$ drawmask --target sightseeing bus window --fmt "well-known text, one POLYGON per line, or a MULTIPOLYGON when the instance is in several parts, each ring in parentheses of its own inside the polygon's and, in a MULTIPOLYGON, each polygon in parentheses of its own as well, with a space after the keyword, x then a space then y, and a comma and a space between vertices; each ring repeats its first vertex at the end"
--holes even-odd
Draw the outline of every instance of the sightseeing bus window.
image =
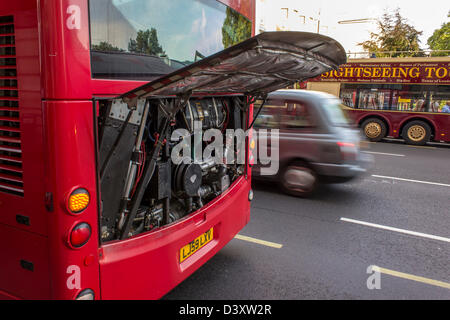
POLYGON ((217 1, 196 0, 172 0, 168 1, 154 0, 94 0, 89 2, 90 10, 91 55, 92 73, 94 78, 142 80, 151 80, 174 71, 247 39, 251 36, 251 21, 235 11, 217 1))
POLYGON ((394 91, 393 94, 393 109, 399 111, 427 112, 427 101, 427 92, 420 88, 412 87, 408 90, 394 91))
POLYGON ((362 109, 386 110, 390 108, 390 90, 366 89, 360 91, 359 100, 359 107, 362 109))
POLYGON ((448 112, 450 105, 450 92, 431 92, 430 95, 430 112, 444 112, 448 113, 449 111, 448 112))
POLYGON ((344 105, 349 107, 354 108, 356 105, 357 90, 355 89, 342 89, 340 93, 340 97, 343 102, 344 105))
POLYGON ((405 84, 349 84, 345 83, 341 85, 340 97, 344 105, 354 108, 373 110, 389 110, 409 112, 441 112, 450 98, 450 88, 445 85, 427 85, 405 84))

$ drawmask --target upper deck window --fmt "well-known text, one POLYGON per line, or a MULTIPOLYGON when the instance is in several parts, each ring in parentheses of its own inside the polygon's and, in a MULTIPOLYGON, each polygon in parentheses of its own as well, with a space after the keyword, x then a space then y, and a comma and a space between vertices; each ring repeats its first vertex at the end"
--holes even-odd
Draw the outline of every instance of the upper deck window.
POLYGON ((242 15, 219 2, 212 0, 172 0, 168 1, 154 0, 93 0, 89 2, 90 8, 91 53, 92 73, 94 78, 140 80, 151 80, 169 73, 247 39, 251 36, 251 22, 242 15))
POLYGON ((343 83, 341 86, 340 97, 345 105, 353 108, 375 110, 390 110, 412 112, 441 112, 450 98, 450 86, 446 85, 427 85, 405 84, 357 84, 343 83))

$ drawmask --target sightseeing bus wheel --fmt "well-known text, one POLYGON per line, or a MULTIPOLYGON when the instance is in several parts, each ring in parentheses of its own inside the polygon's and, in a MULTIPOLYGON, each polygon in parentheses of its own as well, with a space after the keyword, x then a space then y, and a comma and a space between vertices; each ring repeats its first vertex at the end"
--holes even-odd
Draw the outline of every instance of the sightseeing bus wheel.
POLYGON ((296 161, 291 163, 284 168, 281 176, 280 183, 281 187, 285 193, 295 196, 300 197, 308 197, 312 195, 316 188, 318 183, 318 179, 316 174, 305 162, 301 161, 296 161))
POLYGON ((431 129, 429 125, 422 121, 416 120, 410 122, 404 127, 402 132, 402 136, 408 144, 417 145, 424 145, 430 141, 431 129))
POLYGON ((370 141, 375 142, 381 141, 386 135, 387 131, 387 129, 386 125, 382 120, 375 118, 369 118, 364 121, 361 126, 363 131, 365 135, 370 141))

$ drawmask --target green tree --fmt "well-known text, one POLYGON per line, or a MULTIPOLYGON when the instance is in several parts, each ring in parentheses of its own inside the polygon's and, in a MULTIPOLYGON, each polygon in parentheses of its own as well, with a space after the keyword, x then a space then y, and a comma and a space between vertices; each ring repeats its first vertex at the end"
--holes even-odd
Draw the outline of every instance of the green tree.
POLYGON ((120 48, 116 47, 109 43, 104 41, 103 41, 96 45, 92 45, 92 50, 98 51, 113 52, 123 52, 124 50, 120 48))
POLYGON ((152 28, 144 31, 140 29, 137 33, 136 39, 130 39, 128 46, 128 50, 131 52, 148 54, 149 55, 156 55, 161 56, 166 54, 159 43, 156 28, 152 28))
POLYGON ((370 40, 357 44, 364 48, 364 50, 375 53, 377 57, 382 57, 391 56, 395 57, 416 56, 423 56, 423 52, 419 44, 420 42, 419 37, 423 32, 415 29, 412 25, 408 24, 406 19, 401 16, 398 7, 393 13, 385 12, 382 17, 382 18, 377 21, 379 32, 370 34, 370 40), (394 52, 392 53, 378 53, 384 51, 394 52), (408 52, 399 52, 401 51, 410 51, 408 52))
MULTIPOLYGON (((428 38, 427 43, 430 49, 433 50, 450 50, 450 22, 449 22, 442 24, 441 28, 435 30, 432 36, 428 38)), ((435 56, 445 56, 450 55, 450 52, 433 52, 432 55, 435 56)), ((448 17, 450 17, 450 11, 447 16, 448 17)))
POLYGON ((233 10, 227 7, 226 12, 226 17, 223 24, 222 31, 222 42, 225 49, 231 46, 241 42, 251 37, 252 26, 251 22, 244 17, 233 10))

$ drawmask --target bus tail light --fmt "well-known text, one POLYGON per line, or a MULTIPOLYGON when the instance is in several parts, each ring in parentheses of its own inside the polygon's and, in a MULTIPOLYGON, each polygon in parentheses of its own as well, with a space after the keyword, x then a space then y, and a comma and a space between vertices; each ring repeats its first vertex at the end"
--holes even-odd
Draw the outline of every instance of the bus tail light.
POLYGON ((78 295, 75 300, 95 300, 93 299, 95 298, 94 291, 90 289, 86 289, 82 291, 78 294, 78 295))
POLYGON ((91 227, 86 223, 83 222, 78 224, 71 230, 69 237, 69 241, 71 246, 75 248, 79 248, 83 246, 87 243, 90 238, 91 234, 91 227))
POLYGON ((86 209, 89 204, 90 200, 90 198, 89 194, 87 190, 82 188, 78 188, 71 193, 69 197, 68 204, 68 209, 69 209, 71 213, 80 213, 84 210, 86 209))

